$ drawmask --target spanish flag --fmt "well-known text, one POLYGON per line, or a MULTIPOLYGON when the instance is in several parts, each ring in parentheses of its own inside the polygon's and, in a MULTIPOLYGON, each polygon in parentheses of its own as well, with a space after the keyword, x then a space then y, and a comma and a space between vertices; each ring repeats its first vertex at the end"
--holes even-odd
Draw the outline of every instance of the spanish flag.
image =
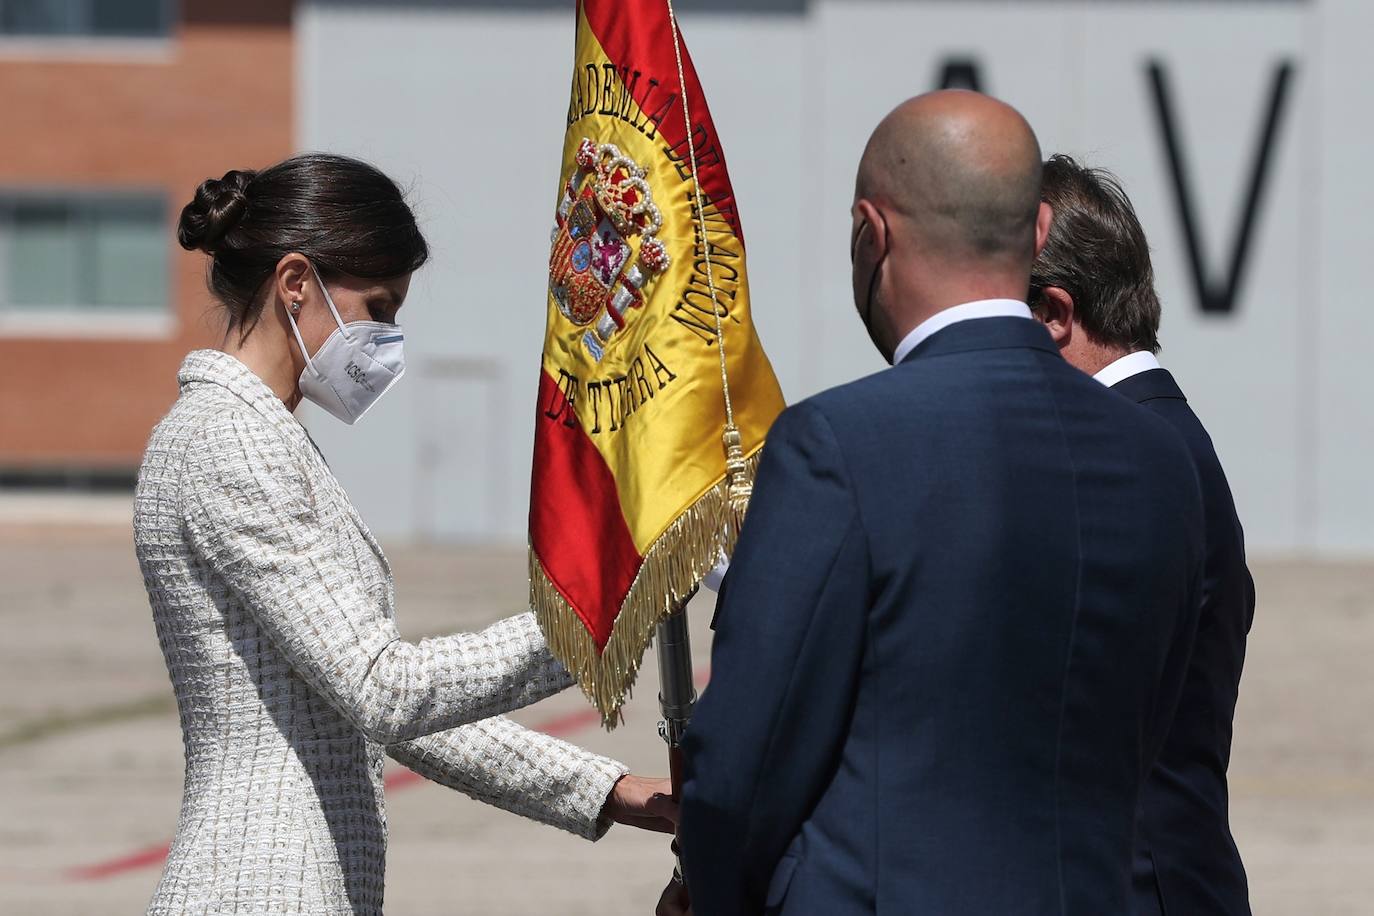
POLYGON ((566 133, 552 228, 545 337, 536 421, 529 534, 531 602, 554 655, 566 665, 611 728, 658 622, 678 607, 733 544, 765 433, 783 407, 782 394, 751 322, 743 234, 719 138, 668 0, 580 0, 566 133))

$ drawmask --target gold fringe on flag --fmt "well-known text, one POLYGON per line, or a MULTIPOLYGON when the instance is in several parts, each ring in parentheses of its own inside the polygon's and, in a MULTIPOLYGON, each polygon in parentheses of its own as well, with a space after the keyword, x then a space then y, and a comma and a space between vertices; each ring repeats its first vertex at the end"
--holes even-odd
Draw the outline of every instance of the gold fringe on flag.
POLYGON ((599 711, 606 729, 611 730, 620 722, 620 709, 634 682, 647 644, 659 622, 680 607, 692 594, 704 576, 718 564, 721 550, 731 555, 743 517, 743 508, 737 501, 740 484, 749 489, 761 456, 761 446, 752 456, 740 458, 739 464, 688 508, 651 545, 625 597, 605 649, 599 653, 588 629, 545 573, 541 561, 531 545, 529 556, 531 604, 554 657, 564 664, 599 711))

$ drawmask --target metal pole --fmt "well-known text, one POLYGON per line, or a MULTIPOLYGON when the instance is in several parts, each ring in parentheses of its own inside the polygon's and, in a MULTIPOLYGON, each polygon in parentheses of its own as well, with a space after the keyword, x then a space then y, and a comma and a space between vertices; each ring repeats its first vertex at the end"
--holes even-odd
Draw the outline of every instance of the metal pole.
MULTIPOLYGON (((696 698, 686 609, 687 599, 677 610, 658 624, 656 638, 660 685, 659 699, 663 717, 659 725, 659 733, 668 745, 672 796, 675 801, 680 801, 683 772, 681 741, 691 717, 696 698)), ((676 864, 675 878, 682 882, 681 859, 676 864)), ((677 844, 674 840, 673 848, 676 854, 677 844)))

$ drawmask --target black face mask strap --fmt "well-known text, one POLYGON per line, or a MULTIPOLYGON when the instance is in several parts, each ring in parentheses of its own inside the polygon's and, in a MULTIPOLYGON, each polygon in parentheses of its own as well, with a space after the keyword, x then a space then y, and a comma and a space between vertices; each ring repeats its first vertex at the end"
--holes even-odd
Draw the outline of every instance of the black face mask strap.
POLYGON ((865 301, 865 309, 862 319, 866 327, 870 328, 870 337, 872 333, 871 328, 871 319, 875 286, 887 256, 885 253, 875 266, 870 276, 870 280, 868 286, 865 301))
MULTIPOLYGON (((860 317, 872 342, 881 349, 872 326, 872 316, 875 287, 887 257, 886 251, 875 265, 871 273, 860 317)), ((855 234, 851 247, 851 264, 857 255, 858 242, 865 228, 871 230, 872 224, 866 219, 863 224, 855 234)))
MULTIPOLYGON (((885 253, 871 272, 866 295, 860 317, 866 328, 869 328, 872 309, 872 300, 876 279, 886 257, 885 253)), ((865 229, 871 229, 872 225, 870 221, 865 220, 853 237, 851 244, 851 265, 855 261, 859 241, 865 229)))
POLYGON ((851 251, 850 249, 851 265, 852 265, 856 256, 858 242, 865 228, 870 228, 871 224, 868 220, 865 220, 853 237, 851 241, 851 251))

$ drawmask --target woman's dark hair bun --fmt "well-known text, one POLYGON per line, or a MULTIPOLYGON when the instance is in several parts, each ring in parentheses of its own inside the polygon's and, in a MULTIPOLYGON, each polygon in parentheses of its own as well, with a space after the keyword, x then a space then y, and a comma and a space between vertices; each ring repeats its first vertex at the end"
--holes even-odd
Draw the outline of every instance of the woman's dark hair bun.
POLYGON ((257 172, 248 170, 230 170, 220 179, 208 179, 199 185, 191 202, 182 209, 177 234, 180 245, 187 250, 198 250, 210 253, 217 251, 225 238, 247 213, 249 205, 248 188, 257 172))
POLYGON ((210 254, 207 278, 208 289, 227 311, 228 326, 247 336, 271 298, 266 291, 281 259, 294 252, 307 258, 325 281, 344 276, 366 279, 390 279, 410 274, 426 262, 430 251, 398 184, 375 167, 350 157, 321 153, 302 153, 257 171, 235 170, 201 184, 181 215, 177 233, 179 243, 188 250, 200 250, 210 254))

